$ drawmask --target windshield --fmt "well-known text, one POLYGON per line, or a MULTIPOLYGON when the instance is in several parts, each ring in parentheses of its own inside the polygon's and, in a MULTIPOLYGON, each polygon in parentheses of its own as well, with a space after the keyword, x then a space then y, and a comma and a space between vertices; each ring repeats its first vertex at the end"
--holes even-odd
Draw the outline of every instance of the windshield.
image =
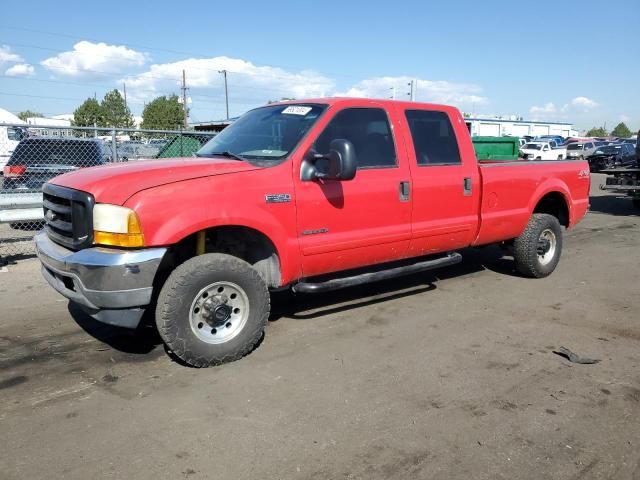
POLYGON ((291 152, 316 121, 325 109, 327 105, 309 104, 264 106, 248 112, 208 142, 197 152, 196 156, 209 156, 222 155, 230 157, 236 157, 242 160, 253 160, 275 162, 284 158, 291 152))
POLYGON ((528 143, 524 145, 523 149, 539 150, 543 147, 542 146, 541 144, 532 143, 528 143))
POLYGON ((583 144, 577 143, 572 143, 567 146, 567 150, 582 150, 583 148, 583 144))
POLYGON ((610 146, 606 146, 598 149, 596 150, 595 154, 614 154, 618 153, 621 149, 623 147, 619 146, 615 146, 611 145, 610 146))

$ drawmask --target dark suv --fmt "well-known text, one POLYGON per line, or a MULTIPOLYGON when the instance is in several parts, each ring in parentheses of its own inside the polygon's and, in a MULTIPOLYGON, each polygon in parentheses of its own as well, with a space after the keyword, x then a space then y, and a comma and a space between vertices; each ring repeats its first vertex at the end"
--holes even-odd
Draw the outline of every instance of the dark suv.
POLYGON ((2 193, 21 191, 41 191, 43 184, 49 180, 64 173, 86 167, 105 164, 102 142, 96 139, 38 138, 26 138, 18 144, 4 168, 4 182, 2 186, 2 193))
POLYGON ((633 145, 624 143, 617 143, 596 148, 588 158, 588 161, 592 172, 596 172, 610 168, 636 166, 637 164, 637 155, 633 145))

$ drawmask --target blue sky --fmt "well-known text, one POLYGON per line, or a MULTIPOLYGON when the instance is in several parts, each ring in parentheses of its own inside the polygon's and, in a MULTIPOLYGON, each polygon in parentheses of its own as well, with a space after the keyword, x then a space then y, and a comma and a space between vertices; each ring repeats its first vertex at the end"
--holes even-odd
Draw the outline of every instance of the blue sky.
POLYGON ((606 123, 609 129, 623 119, 633 129, 640 128, 640 64, 637 51, 640 44, 640 0, 620 0, 607 9, 601 1, 460 1, 454 2, 410 1, 399 2, 365 1, 255 1, 107 2, 91 3, 72 0, 63 4, 33 0, 26 6, 4 10, 0 22, 0 107, 15 112, 29 108, 50 115, 70 113, 88 96, 102 97, 108 89, 126 86, 132 112, 139 115, 145 102, 158 95, 179 93, 179 78, 184 67, 190 89, 192 121, 224 118, 223 79, 217 70, 228 69, 231 116, 272 99, 343 94, 388 98, 395 90, 396 98, 406 98, 408 80, 418 79, 418 100, 453 104, 465 111, 480 114, 522 115, 526 118, 572 121, 579 129, 606 123))

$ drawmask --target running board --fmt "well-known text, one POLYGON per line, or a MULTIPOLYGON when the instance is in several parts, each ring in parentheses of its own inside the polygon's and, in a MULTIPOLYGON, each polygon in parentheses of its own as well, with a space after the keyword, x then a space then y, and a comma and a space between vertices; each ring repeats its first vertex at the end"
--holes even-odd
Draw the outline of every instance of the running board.
POLYGON ((394 267, 384 270, 374 272, 364 273, 352 276, 332 279, 322 282, 309 282, 303 281, 296 284, 292 287, 293 291, 299 293, 318 293, 389 279, 396 277, 415 273, 452 265, 462 262, 462 257, 458 252, 454 252, 446 255, 446 256, 419 262, 404 266, 394 267))

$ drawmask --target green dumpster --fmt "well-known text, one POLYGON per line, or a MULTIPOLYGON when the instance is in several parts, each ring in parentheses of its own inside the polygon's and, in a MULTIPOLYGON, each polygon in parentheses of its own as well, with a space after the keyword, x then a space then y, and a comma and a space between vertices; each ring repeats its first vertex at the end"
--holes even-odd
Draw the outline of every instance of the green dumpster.
POLYGON ((155 158, 164 158, 187 157, 192 156, 192 154, 196 152, 212 137, 204 135, 194 135, 187 133, 183 133, 172 138, 159 152, 155 158))
POLYGON ((517 160, 519 155, 519 137, 507 137, 475 136, 477 137, 471 137, 478 160, 517 160))

